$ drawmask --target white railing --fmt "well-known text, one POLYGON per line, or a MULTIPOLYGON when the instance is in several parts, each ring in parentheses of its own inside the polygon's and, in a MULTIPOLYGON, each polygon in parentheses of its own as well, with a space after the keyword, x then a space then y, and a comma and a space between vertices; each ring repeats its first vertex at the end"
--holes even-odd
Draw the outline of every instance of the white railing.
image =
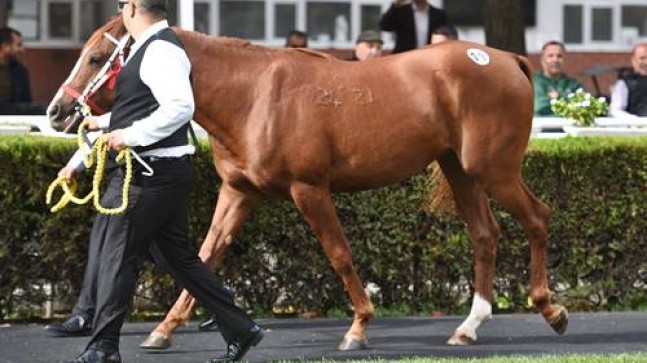
MULTIPOLYGON (((576 127, 571 120, 558 117, 537 117, 533 118, 532 138, 558 138, 568 136, 599 136, 603 135, 614 136, 636 136, 647 135, 647 117, 639 117, 615 118, 611 117, 599 118, 595 119, 595 126, 585 127, 576 127)), ((72 135, 56 131, 51 127, 48 118, 44 116, 0 116, 0 134, 22 134, 33 133, 47 136, 64 137, 72 137, 72 135)), ((208 133, 193 121, 193 126, 198 137, 206 137, 208 133)))

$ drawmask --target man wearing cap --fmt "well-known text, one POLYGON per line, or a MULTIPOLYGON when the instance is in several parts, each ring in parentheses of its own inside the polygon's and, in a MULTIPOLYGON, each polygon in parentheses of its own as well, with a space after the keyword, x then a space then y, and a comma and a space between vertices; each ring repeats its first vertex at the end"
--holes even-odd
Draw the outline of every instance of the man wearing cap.
POLYGON ((363 61, 369 59, 380 57, 382 56, 382 51, 383 41, 379 32, 371 30, 368 30, 361 33, 357 39, 353 57, 350 59, 356 61, 363 61))

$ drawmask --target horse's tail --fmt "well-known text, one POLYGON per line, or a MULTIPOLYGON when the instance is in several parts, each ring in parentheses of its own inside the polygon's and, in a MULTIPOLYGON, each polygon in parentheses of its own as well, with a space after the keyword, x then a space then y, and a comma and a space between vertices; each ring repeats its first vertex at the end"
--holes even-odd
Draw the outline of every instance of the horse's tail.
POLYGON ((522 56, 517 54, 513 54, 514 57, 516 61, 520 68, 527 78, 532 85, 532 67, 527 57, 522 56))
POLYGON ((429 193, 425 204, 425 208, 427 211, 441 216, 452 217, 457 216, 453 193, 448 181, 438 163, 434 162, 427 168, 427 175, 429 183, 429 193))

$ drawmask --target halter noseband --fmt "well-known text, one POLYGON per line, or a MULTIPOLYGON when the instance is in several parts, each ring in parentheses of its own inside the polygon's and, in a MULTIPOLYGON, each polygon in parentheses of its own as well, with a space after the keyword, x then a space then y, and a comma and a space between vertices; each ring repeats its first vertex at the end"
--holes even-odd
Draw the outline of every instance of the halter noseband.
POLYGON ((108 89, 113 90, 115 87, 116 79, 124 63, 124 50, 130 37, 129 34, 124 35, 121 40, 118 40, 108 33, 104 33, 105 37, 117 46, 107 61, 94 78, 86 87, 82 93, 70 86, 69 83, 65 83, 61 86, 61 90, 75 99, 78 105, 77 111, 83 116, 88 116, 91 110, 98 115, 106 113, 107 112, 89 99, 105 84, 108 83, 108 89))

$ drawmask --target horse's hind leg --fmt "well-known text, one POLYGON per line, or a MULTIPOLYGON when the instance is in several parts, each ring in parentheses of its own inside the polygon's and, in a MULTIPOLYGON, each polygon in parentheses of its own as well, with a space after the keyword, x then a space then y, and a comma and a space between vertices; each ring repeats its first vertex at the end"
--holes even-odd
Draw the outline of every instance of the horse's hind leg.
POLYGON ((563 306, 551 304, 551 293, 549 289, 546 265, 546 261, 548 241, 548 228, 550 212, 549 207, 537 199, 524 184, 519 173, 516 177, 507 179, 497 179, 506 181, 490 185, 488 189, 489 194, 494 198, 521 223, 530 242, 531 252, 531 258, 530 297, 536 310, 540 312, 553 329, 560 334, 565 332, 568 322, 568 312, 563 306))
POLYGON ((475 263, 475 294, 470 314, 466 319, 456 330, 447 343, 451 345, 467 345, 476 342, 476 330, 483 322, 490 319, 492 311, 491 305, 497 243, 500 231, 491 211, 485 191, 463 169, 455 154, 449 153, 442 156, 439 160, 442 169, 452 189, 458 212, 466 224, 473 248, 475 263))
POLYGON ((333 268, 341 278, 350 296, 354 309, 354 317, 353 324, 338 347, 339 350, 351 350, 364 349, 368 344, 364 325, 373 317, 373 305, 367 295, 352 263, 352 251, 344 234, 333 204, 329 190, 325 187, 300 184, 291 187, 291 194, 295 203, 313 230, 322 246, 333 268))
MULTIPOLYGON (((209 231, 199 251, 199 257, 209 267, 215 270, 221 266, 227 251, 232 242, 235 235, 251 212, 258 204, 255 199, 228 186, 223 184, 219 193, 218 200, 209 231)), ((196 301, 186 290, 182 290, 181 295, 167 314, 165 318, 139 347, 146 349, 165 349, 170 347, 172 333, 177 327, 186 325, 191 316, 196 301)))

